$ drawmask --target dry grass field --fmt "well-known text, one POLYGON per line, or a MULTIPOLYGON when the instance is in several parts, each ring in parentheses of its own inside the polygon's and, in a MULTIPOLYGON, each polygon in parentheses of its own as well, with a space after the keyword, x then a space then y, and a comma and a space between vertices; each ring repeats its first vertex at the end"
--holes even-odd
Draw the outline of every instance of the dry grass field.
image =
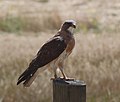
POLYGON ((54 35, 59 28, 62 22, 66 19, 74 19, 77 23, 77 28, 75 32, 76 44, 75 48, 69 59, 66 61, 65 71, 68 76, 77 79, 86 81, 87 87, 87 102, 120 102, 120 33, 120 0, 98 0, 100 1, 92 0, 74 0, 70 2, 67 0, 13 0, 0 0, 0 71, 0 102, 52 102, 52 86, 50 78, 54 75, 47 70, 40 74, 35 81, 29 88, 24 88, 22 85, 16 86, 17 79, 21 73, 25 70, 37 51, 44 42, 54 35))

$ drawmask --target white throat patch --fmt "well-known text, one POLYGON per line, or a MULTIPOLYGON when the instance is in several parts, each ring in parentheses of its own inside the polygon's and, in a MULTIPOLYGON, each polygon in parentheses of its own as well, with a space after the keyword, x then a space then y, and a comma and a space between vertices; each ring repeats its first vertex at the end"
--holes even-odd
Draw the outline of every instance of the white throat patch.
POLYGON ((69 27, 68 29, 73 35, 74 31, 74 28, 73 27, 69 27))

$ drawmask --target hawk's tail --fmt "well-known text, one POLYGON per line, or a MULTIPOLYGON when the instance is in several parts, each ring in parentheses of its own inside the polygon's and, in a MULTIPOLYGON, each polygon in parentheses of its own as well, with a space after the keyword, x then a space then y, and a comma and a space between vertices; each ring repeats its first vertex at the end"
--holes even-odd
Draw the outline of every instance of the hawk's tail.
POLYGON ((30 70, 29 68, 27 69, 22 73, 18 79, 17 86, 19 84, 23 81, 24 81, 23 85, 26 87, 29 87, 32 83, 36 77, 38 73, 37 69, 35 70, 30 70))

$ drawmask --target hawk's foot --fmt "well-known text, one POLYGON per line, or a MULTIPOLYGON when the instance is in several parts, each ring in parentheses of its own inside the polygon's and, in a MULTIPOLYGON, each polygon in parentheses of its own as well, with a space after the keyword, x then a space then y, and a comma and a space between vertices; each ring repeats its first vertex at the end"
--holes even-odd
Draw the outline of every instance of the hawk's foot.
POLYGON ((68 81, 74 81, 76 79, 72 78, 66 78, 62 77, 58 77, 56 78, 51 78, 51 80, 55 80, 55 79, 68 81))
POLYGON ((70 81, 74 81, 76 79, 72 78, 67 78, 61 77, 63 78, 60 77, 61 80, 70 81))
POLYGON ((52 78, 49 80, 54 80, 56 78, 52 78))
POLYGON ((57 78, 51 78, 50 80, 60 79, 58 80, 62 79, 59 77, 55 77, 57 78))

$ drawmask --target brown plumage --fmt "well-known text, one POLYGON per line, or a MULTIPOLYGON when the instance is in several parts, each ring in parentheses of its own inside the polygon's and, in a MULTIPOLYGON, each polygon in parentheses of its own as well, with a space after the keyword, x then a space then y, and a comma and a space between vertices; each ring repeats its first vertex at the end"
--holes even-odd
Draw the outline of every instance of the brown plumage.
POLYGON ((31 62, 26 70, 22 73, 18 79, 17 85, 23 81, 24 81, 23 84, 25 87, 29 87, 36 77, 38 74, 40 70, 41 73, 41 71, 46 69, 47 68, 53 68, 54 72, 54 77, 57 78, 56 70, 58 67, 61 71, 63 75, 63 79, 64 77, 66 80, 66 76, 63 71, 64 61, 70 54, 71 53, 73 48, 74 48, 75 42, 73 35, 73 33, 68 29, 71 28, 75 28, 76 26, 75 21, 71 20, 66 20, 61 27, 61 28, 55 36, 53 37, 42 46, 38 52, 36 56, 31 62))

